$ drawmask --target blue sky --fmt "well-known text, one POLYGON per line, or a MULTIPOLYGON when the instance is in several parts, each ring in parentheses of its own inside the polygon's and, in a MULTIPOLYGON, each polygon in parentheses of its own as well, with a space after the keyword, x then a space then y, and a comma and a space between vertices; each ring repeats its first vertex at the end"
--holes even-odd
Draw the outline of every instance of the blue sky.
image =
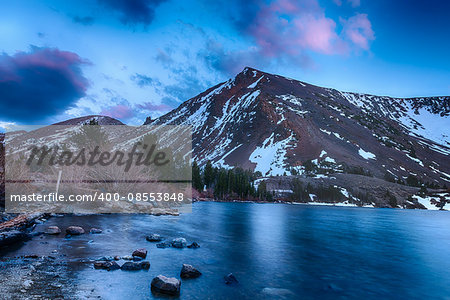
POLYGON ((234 76, 245 66, 249 66, 319 85, 343 90, 401 97, 444 95, 450 95, 450 3, 446 1, 330 0, 224 0, 210 1, 204 0, 184 1, 166 0, 6 1, 0 0, 0 124, 47 124, 78 116, 92 114, 107 114, 130 124, 142 124, 147 116, 156 117, 170 110, 209 87, 234 76))

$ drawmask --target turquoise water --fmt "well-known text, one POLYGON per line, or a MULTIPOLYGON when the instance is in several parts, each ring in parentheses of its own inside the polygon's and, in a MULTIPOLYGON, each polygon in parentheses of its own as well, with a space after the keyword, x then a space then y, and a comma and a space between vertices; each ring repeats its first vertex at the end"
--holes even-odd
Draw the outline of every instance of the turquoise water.
POLYGON ((74 282, 81 286, 93 286, 104 299, 151 299, 150 284, 152 278, 160 274, 177 278, 183 263, 192 264, 204 274, 200 278, 182 281, 180 299, 318 299, 450 299, 450 212, 388 209, 354 208, 296 205, 237 203, 214 203, 202 202, 193 204, 193 213, 179 216, 111 215, 54 218, 39 226, 38 230, 50 225, 58 225, 63 229, 70 225, 80 225, 87 229, 94 227, 102 228, 105 233, 98 235, 85 235, 68 239, 61 237, 45 236, 41 239, 35 238, 8 256, 33 253, 49 256, 51 250, 56 249, 68 259, 95 258, 107 255, 130 255, 133 250, 143 247, 149 249, 150 270, 135 272, 94 270, 92 266, 79 266, 63 272, 70 272, 74 282), (145 236, 151 233, 158 233, 168 238, 185 237, 189 242, 196 241, 202 246, 198 249, 158 249, 155 244, 146 241, 145 236), (222 277, 231 272, 236 276, 240 283, 236 286, 226 286, 222 277))

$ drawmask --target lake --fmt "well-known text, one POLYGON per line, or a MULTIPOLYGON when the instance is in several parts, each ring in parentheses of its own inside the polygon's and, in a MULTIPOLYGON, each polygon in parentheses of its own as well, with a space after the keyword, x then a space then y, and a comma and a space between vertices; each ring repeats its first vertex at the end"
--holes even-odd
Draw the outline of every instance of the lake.
POLYGON ((198 202, 193 204, 193 212, 179 216, 118 215, 68 216, 61 218, 51 218, 35 230, 42 230, 51 225, 57 225, 63 230, 70 225, 79 225, 88 230, 92 227, 102 228, 104 233, 97 235, 87 234, 66 239, 62 235, 37 237, 8 253, 9 257, 27 254, 51 255, 53 250, 57 250, 58 259, 73 261, 89 258, 94 259, 104 256, 129 255, 137 248, 148 248, 151 267, 148 271, 131 272, 95 270, 91 264, 77 264, 60 272, 70 272, 71 283, 84 288, 78 293, 80 298, 87 289, 95 289, 97 294, 106 299, 152 299, 150 284, 152 278, 160 274, 178 278, 182 263, 192 264, 204 274, 200 278, 182 281, 180 299, 350 299, 450 299, 450 213, 445 211, 406 210, 275 204, 198 202), (197 249, 157 248, 155 243, 146 242, 145 236, 155 232, 167 238, 185 237, 189 242, 196 241, 202 246, 197 249), (225 285, 223 277, 232 272, 240 282, 235 286, 225 285))

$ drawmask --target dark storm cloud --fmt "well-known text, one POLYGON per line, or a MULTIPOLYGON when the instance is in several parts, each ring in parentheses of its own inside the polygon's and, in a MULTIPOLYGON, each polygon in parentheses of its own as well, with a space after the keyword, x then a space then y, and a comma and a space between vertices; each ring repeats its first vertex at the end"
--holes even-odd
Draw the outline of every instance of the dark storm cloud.
POLYGON ((72 18, 73 22, 81 24, 87 26, 89 26, 93 24, 95 20, 93 17, 87 16, 83 17, 77 16, 75 16, 72 18))
POLYGON ((153 20, 155 15, 155 11, 156 7, 168 0, 97 0, 101 3, 107 7, 119 13, 121 22, 124 24, 136 25, 137 24, 149 25, 153 20))
POLYGON ((4 53, 0 55, 0 94, 2 98, 0 102, 0 114, 3 119, 25 123, 27 122, 34 123, 62 112, 73 105, 79 98, 84 97, 88 82, 82 73, 81 66, 88 63, 79 57, 76 53, 59 50, 55 48, 44 48, 32 47, 30 52, 20 52, 11 56, 4 53))

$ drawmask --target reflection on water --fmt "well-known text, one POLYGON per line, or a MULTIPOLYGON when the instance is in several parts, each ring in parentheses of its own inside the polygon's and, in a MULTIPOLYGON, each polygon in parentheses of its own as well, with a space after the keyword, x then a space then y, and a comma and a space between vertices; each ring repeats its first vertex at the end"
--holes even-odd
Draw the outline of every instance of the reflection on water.
POLYGON ((450 214, 446 212, 351 208, 294 205, 238 203, 194 203, 193 213, 180 216, 112 215, 53 218, 39 227, 78 225, 88 229, 92 227, 102 228, 105 233, 98 235, 86 235, 70 238, 46 236, 41 239, 36 238, 7 256, 35 253, 48 256, 54 248, 68 259, 93 258, 109 255, 129 255, 135 249, 143 247, 149 249, 150 271, 131 272, 95 270, 91 267, 78 267, 71 270, 73 279, 79 286, 94 287, 105 299, 151 299, 150 282, 153 277, 160 274, 178 277, 182 263, 195 265, 203 274, 199 279, 182 281, 181 298, 192 299, 215 299, 296 298, 349 299, 373 298, 450 299, 450 214), (158 233, 168 238, 185 237, 189 242, 196 241, 202 246, 198 249, 160 249, 145 240, 145 236, 151 233, 158 233), (240 282, 239 286, 226 286, 222 277, 230 272, 234 273, 240 282))

